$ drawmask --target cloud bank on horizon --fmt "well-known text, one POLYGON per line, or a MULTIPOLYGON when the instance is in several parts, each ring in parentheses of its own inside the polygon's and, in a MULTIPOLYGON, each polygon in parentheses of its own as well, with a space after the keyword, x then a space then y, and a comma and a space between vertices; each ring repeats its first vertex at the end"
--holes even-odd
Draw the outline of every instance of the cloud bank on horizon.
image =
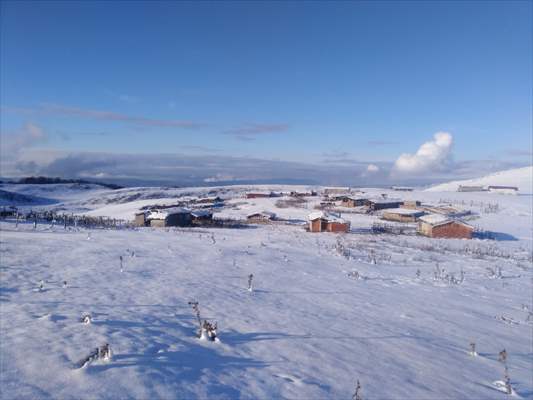
MULTIPOLYGON (((217 154, 191 155, 185 145, 178 154, 129 154, 106 152, 70 151, 39 147, 46 143, 47 134, 43 128, 30 121, 18 130, 2 133, 1 172, 2 177, 14 177, 32 175, 40 175, 113 181, 124 184, 195 185, 248 182, 358 185, 425 184, 465 177, 473 177, 490 172, 512 168, 524 165, 501 162, 473 161, 452 162, 453 135, 447 132, 436 132, 433 139, 422 144, 414 154, 408 153, 401 154, 395 161, 381 161, 365 162, 347 158, 348 153, 339 153, 337 159, 328 159, 328 162, 310 163, 232 156, 217 154)), ((326 153, 323 157, 332 157, 326 153)))

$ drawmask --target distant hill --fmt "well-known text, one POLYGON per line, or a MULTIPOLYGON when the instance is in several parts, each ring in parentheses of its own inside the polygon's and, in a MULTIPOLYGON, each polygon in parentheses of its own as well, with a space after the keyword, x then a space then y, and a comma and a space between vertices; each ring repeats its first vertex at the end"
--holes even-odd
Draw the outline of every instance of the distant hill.
POLYGON ((513 186, 518 187, 520 193, 525 194, 529 194, 533 193, 533 166, 526 167, 502 171, 487 175, 483 177, 465 180, 452 181, 447 183, 440 184, 426 189, 428 191, 456 191, 460 185, 473 186, 487 186, 492 185, 513 186))
POLYGON ((14 184, 93 184, 97 185, 111 189, 120 189, 124 187, 114 184, 105 183, 94 181, 90 181, 78 179, 65 179, 57 177, 49 177, 39 176, 35 177, 34 176, 30 177, 26 177, 22 178, 16 181, 11 181, 7 183, 14 184))

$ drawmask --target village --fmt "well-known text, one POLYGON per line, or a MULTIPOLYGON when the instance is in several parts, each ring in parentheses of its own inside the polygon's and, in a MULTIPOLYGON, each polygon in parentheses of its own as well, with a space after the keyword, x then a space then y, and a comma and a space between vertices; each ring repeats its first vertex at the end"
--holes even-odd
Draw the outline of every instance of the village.
MULTIPOLYGON (((300 207, 309 202, 314 204, 313 209, 307 216, 307 221, 296 221, 308 232, 350 233, 358 229, 342 215, 358 214, 378 217, 380 222, 374 222, 372 228, 373 232, 390 233, 414 233, 428 237, 470 239, 475 235, 475 228, 464 220, 475 218, 474 214, 466 208, 460 208, 447 204, 427 204, 417 200, 403 200, 396 198, 389 198, 385 192, 378 197, 366 195, 363 191, 346 187, 323 188, 320 194, 316 191, 305 192, 293 191, 287 193, 279 192, 248 192, 242 195, 242 200, 251 201, 258 199, 276 199, 273 209, 250 212, 242 219, 237 220, 224 217, 223 208, 232 207, 233 198, 223 199, 219 196, 213 197, 191 198, 182 200, 173 205, 147 207, 135 213, 134 225, 138 227, 165 227, 224 226, 229 223, 254 224, 295 224, 295 220, 279 217, 276 213, 275 208, 300 207)), ((392 187, 394 191, 413 191, 409 188, 392 187)))

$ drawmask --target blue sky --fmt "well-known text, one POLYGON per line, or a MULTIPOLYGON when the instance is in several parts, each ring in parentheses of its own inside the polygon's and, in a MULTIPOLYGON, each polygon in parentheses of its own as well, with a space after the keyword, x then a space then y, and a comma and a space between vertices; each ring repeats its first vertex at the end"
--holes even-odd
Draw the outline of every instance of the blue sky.
MULTIPOLYGON (((2 176, 47 171, 46 167, 63 156, 98 154, 155 156, 160 153, 189 156, 193 170, 202 167, 210 155, 229 160, 248 158, 348 168, 353 167, 354 177, 365 178, 369 164, 379 167, 381 180, 389 177, 402 153, 415 154, 422 144, 434 140, 434 133, 445 130, 454 140, 436 159, 409 170, 409 178, 466 176, 484 170, 531 164, 532 130, 532 2, 527 1, 421 2, 94 2, 37 2, 5 1, 1 3, 0 71, 1 137, 5 145, 2 176)), ((220 171, 220 177, 252 179, 236 166, 234 171, 220 171)), ((113 177, 113 169, 91 169, 78 174, 113 177)), ((68 175, 69 171, 54 170, 56 174, 68 175)), ((263 179, 275 178, 264 173, 263 179)))

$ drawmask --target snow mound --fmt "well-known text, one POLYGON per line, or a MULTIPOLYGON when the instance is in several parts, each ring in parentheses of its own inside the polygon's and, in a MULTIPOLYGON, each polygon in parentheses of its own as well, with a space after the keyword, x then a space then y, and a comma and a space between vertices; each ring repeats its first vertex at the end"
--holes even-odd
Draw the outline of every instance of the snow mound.
POLYGON ((513 186, 518 187, 520 193, 525 194, 529 194, 533 193, 533 166, 520 168, 497 172, 483 177, 465 180, 452 181, 447 183, 436 185, 425 190, 428 191, 441 192, 450 191, 456 191, 460 185, 471 186, 487 186, 492 185, 513 186))

